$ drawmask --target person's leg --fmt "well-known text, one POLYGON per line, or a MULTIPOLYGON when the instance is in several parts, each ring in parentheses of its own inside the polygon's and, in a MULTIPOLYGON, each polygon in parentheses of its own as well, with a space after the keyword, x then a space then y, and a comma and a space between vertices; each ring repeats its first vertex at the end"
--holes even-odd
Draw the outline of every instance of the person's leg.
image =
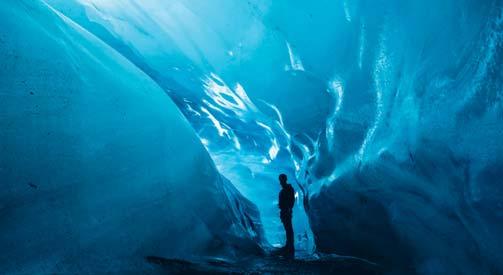
POLYGON ((289 252, 293 253, 294 251, 294 235, 292 223, 292 219, 291 214, 289 218, 289 219, 286 220, 284 225, 286 233, 286 248, 289 252))
POLYGON ((283 224, 285 231, 286 239, 286 243, 283 249, 287 256, 292 257, 294 256, 295 249, 294 246, 294 235, 292 223, 292 212, 282 211, 281 216, 281 220, 283 224))
POLYGON ((284 247, 283 245, 283 249, 287 249, 289 236, 288 235, 288 218, 284 212, 282 211, 280 215, 281 221, 283 225, 285 233, 285 239, 286 241, 284 247))

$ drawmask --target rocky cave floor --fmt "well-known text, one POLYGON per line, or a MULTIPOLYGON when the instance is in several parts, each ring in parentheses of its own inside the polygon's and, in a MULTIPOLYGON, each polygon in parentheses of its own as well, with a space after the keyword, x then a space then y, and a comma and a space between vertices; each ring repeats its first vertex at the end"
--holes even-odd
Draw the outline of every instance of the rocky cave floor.
POLYGON ((357 258, 334 255, 304 255, 300 254, 294 259, 287 259, 277 256, 268 255, 261 257, 250 257, 234 262, 227 261, 223 259, 213 258, 194 262, 176 259, 169 259, 152 256, 146 257, 146 260, 153 265, 154 269, 164 274, 340 274, 363 275, 373 275, 382 274, 383 272, 380 266, 365 260, 357 258))

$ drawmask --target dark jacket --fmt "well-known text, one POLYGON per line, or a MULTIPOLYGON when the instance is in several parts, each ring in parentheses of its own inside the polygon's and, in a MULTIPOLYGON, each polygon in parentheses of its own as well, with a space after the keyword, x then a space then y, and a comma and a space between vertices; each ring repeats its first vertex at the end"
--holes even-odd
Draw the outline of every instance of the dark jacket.
POLYGON ((286 184, 286 186, 280 191, 279 196, 279 208, 283 211, 291 211, 294 205, 295 201, 295 192, 293 188, 290 184, 286 184))

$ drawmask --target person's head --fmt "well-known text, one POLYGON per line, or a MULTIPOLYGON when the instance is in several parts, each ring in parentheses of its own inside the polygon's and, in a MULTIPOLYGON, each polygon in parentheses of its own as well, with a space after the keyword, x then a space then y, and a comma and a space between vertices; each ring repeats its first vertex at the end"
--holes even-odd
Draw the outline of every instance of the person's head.
POLYGON ((283 186, 287 184, 287 178, 286 174, 280 174, 279 177, 280 184, 283 186))

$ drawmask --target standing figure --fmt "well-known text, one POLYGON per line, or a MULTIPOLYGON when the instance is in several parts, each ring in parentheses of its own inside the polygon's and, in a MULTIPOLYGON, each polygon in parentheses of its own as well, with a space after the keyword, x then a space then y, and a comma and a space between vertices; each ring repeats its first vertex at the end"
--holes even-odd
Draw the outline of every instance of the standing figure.
POLYGON ((281 221, 284 227, 286 235, 286 245, 282 248, 282 252, 289 258, 293 258, 295 253, 294 244, 294 235, 292 223, 292 209, 294 205, 295 199, 295 192, 292 186, 287 183, 287 176, 284 174, 279 175, 279 179, 282 189, 279 194, 279 201, 280 215, 281 221))

